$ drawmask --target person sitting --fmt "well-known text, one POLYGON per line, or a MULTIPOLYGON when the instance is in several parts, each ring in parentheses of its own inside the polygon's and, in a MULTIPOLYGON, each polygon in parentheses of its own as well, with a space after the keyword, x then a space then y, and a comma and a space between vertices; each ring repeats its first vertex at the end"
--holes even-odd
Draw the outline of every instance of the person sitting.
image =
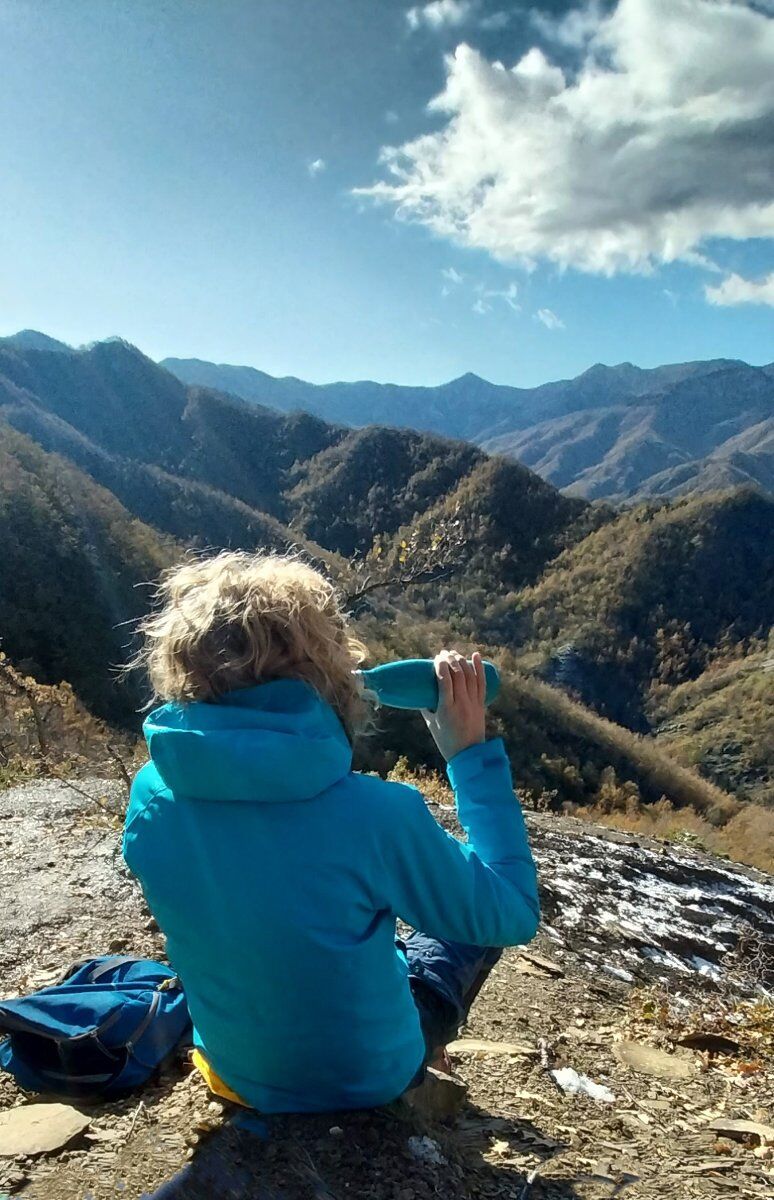
POLYGON ((183 563, 162 578, 158 607, 144 622, 140 656, 159 704, 143 723, 151 759, 134 778, 123 838, 124 857, 166 939, 168 958, 184 985, 195 1030, 195 1058, 214 1090, 268 1114, 375 1107, 393 1100, 418 1081, 455 1035, 484 979, 505 947, 530 941, 540 921, 536 873, 503 742, 485 739, 485 680, 482 659, 444 650, 434 659, 440 694, 438 709, 424 716, 444 758, 467 843, 461 843, 438 826, 415 787, 352 771, 352 740, 367 711, 356 669, 364 656, 333 585, 319 571, 292 556, 227 552, 183 563), (403 941, 396 939, 396 917, 417 931, 403 941))

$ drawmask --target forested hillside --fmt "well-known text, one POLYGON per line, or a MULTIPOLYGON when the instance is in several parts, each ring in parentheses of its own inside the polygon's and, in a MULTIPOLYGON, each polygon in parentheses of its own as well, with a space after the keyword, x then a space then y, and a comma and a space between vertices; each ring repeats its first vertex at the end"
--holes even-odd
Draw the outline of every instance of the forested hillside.
POLYGON ((661 688, 649 704, 649 716, 658 740, 669 750, 735 795, 770 803, 774 792, 774 771, 772 765, 774 741, 774 639, 770 634, 768 639, 753 639, 741 654, 719 655, 710 667, 695 678, 674 688, 661 688))
MULTIPOLYGON (((433 652, 443 642, 484 645, 506 670, 506 685, 495 718, 507 736, 519 786, 543 806, 651 804, 662 797, 730 822, 737 810, 734 798, 771 799, 770 719, 765 701, 767 644, 774 608, 774 502, 754 487, 670 503, 651 502, 623 511, 564 495, 524 466, 471 445, 405 429, 332 425, 309 413, 285 413, 179 381, 124 342, 114 341, 78 351, 32 343, 0 345, 0 553, 0 633, 3 649, 17 665, 47 683, 67 679, 98 715, 136 725, 140 692, 111 674, 131 645, 129 622, 148 605, 149 592, 137 587, 191 547, 298 548, 332 571, 348 595, 375 659, 433 652), (675 766, 675 759, 696 768, 728 793, 675 766)), ((364 765, 386 770, 404 753, 417 763, 434 761, 420 722, 406 715, 383 714, 359 752, 364 765)))
POLYGON ((625 512, 558 557, 535 586, 524 590, 519 599, 522 643, 552 657, 554 674, 575 671, 578 691, 594 690, 594 675, 608 680, 613 718, 620 720, 624 714, 615 710, 615 697, 624 696, 644 714, 650 696, 701 674, 731 646, 744 646, 766 629, 774 604, 774 500, 753 490, 737 490, 720 496, 691 498, 665 508, 649 504, 625 512))
POLYGON ((125 718, 139 699, 139 691, 131 687, 115 689, 109 667, 124 660, 132 636, 125 624, 144 610, 148 599, 135 587, 140 580, 152 578, 175 559, 177 550, 172 541, 137 520, 108 492, 60 457, 46 454, 35 443, 0 423, 0 646, 20 667, 45 682, 68 681, 92 708, 114 718, 125 718))

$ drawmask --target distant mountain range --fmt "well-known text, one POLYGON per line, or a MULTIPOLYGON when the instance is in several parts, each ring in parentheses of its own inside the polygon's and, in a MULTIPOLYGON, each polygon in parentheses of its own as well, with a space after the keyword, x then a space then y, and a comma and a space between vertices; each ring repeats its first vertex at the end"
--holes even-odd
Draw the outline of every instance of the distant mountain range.
POLYGON ((752 483, 774 492, 774 364, 760 367, 725 359, 669 365, 647 370, 625 363, 611 367, 598 364, 575 378, 523 389, 493 384, 471 373, 437 387, 413 387, 367 381, 316 385, 292 377, 276 378, 251 367, 214 364, 196 359, 167 358, 160 364, 187 384, 209 387, 287 412, 299 409, 347 426, 394 425, 471 441, 488 451, 518 460, 568 494, 588 499, 626 500, 704 491, 752 483))
MULTIPOLYGON (((306 412, 334 424, 355 427, 387 425, 473 442, 487 452, 515 459, 570 496, 616 502, 712 491, 750 483, 774 493, 774 363, 758 368, 740 361, 723 359, 668 365, 646 370, 627 363, 611 367, 598 364, 577 377, 526 389, 495 385, 471 373, 436 387, 414 387, 365 381, 315 385, 293 377, 278 378, 251 367, 211 363, 197 359, 166 358, 159 364, 184 384, 223 392, 282 413, 306 412)), ((0 341, 8 349, 74 356, 82 353, 38 331, 26 330, 0 341)))

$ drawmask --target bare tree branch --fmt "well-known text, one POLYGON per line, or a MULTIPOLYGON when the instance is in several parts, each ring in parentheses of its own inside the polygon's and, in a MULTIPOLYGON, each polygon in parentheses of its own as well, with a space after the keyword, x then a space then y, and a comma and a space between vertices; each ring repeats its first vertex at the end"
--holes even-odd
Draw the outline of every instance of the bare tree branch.
POLYGON ((107 748, 113 760, 116 765, 127 790, 127 793, 131 790, 132 780, 124 761, 114 744, 107 742, 107 748))
POLYGON ((367 576, 362 585, 352 592, 345 594, 344 598, 347 606, 352 606, 364 597, 378 590, 396 586, 422 585, 435 582, 448 577, 461 567, 461 563, 450 563, 433 567, 390 575, 375 579, 371 575, 367 576))

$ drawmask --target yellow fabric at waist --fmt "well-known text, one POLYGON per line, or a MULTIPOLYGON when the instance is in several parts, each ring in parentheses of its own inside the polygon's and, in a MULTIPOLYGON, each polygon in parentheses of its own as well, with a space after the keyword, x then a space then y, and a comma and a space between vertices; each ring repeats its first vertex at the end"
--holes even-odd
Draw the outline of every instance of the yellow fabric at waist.
POLYGON ((199 1049, 197 1048, 192 1051, 191 1059, 194 1066, 201 1075, 210 1091, 220 1097, 247 1108, 252 1107, 232 1090, 215 1072, 199 1049))

